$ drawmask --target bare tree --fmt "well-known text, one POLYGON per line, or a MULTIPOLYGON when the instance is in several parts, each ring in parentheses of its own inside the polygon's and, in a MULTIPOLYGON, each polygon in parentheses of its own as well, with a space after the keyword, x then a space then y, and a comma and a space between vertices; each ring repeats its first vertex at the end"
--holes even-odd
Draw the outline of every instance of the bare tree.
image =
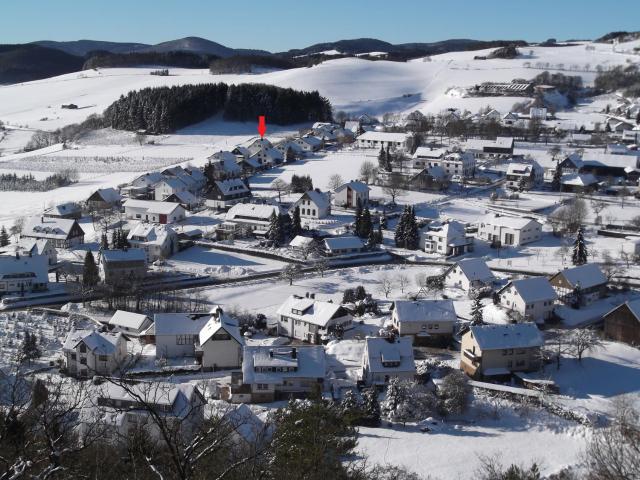
POLYGON ((278 178, 271 183, 271 189, 272 189, 277 192, 278 196, 278 202, 281 202, 281 195, 288 192, 291 186, 281 179, 278 178))
POLYGON ((583 356, 587 351, 591 351, 600 348, 602 345, 602 340, 593 329, 576 329, 571 331, 568 337, 569 349, 572 355, 575 356, 580 363, 583 356))
POLYGON ((324 277, 324 273, 328 270, 329 266, 328 261, 325 259, 321 259, 317 261, 316 261, 313 267, 316 272, 320 274, 322 279, 324 277))
POLYGON ((333 191, 334 191, 344 183, 342 176, 336 173, 330 176, 328 184, 328 188, 333 191))
POLYGON ((607 207, 607 203, 601 200, 592 200, 591 203, 591 208, 595 215, 595 223, 600 225, 601 221, 600 213, 607 207))
POLYGON ((136 132, 135 137, 136 140, 139 144, 141 147, 146 141, 146 135, 142 132, 136 132))
POLYGON ((393 289, 393 283, 389 276, 385 274, 383 274, 380 278, 379 292, 385 295, 385 298, 389 299, 388 298, 393 289))
POLYGON ((13 224, 10 228, 10 232, 14 237, 14 241, 17 242, 23 230, 24 226, 24 217, 19 217, 15 219, 13 224))
POLYGON ((288 281, 290 286, 293 284, 293 281, 302 276, 301 266, 298 264, 290 263, 285 266, 281 271, 280 275, 281 279, 288 281))
POLYGON ((377 176, 378 172, 378 168, 373 162, 366 160, 361 165, 359 173, 361 179, 365 181, 365 183, 369 184, 374 182, 377 176))
POLYGON ((395 276, 395 281, 401 290, 401 293, 404 293, 405 288, 409 285, 410 281, 409 282, 409 277, 404 273, 402 272, 395 276))
POLYGON ((382 190, 387 195, 391 198, 391 202, 394 206, 396 203, 396 199, 401 196, 406 195, 406 191, 404 189, 404 179, 402 175, 398 173, 391 173, 385 181, 385 185, 382 190))

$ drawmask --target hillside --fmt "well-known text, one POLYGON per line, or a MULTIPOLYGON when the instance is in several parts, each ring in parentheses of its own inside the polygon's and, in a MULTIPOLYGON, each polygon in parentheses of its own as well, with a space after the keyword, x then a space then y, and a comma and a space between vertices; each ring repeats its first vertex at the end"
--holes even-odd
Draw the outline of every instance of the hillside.
POLYGON ((249 55, 253 54, 260 55, 270 54, 271 53, 263 50, 234 49, 209 40, 198 37, 185 37, 185 38, 164 42, 154 45, 142 48, 141 51, 146 52, 157 52, 184 51, 196 53, 213 55, 219 57, 224 58, 236 55, 249 55))
POLYGON ((56 49, 48 48, 33 44, 25 45, 0 45, 0 84, 7 84, 51 77, 79 70, 82 66, 83 59, 56 49))
POLYGON ((113 53, 127 53, 137 51, 150 45, 130 42, 119 42, 99 41, 82 39, 74 41, 50 41, 46 40, 33 42, 34 44, 63 51, 69 54, 79 56, 84 56, 93 51, 105 51, 113 53))

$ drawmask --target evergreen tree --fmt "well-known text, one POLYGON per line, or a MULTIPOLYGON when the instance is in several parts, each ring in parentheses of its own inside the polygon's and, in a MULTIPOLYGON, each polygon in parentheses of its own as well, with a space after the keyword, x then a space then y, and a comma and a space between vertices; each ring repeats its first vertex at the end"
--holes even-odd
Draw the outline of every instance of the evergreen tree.
POLYGON ((356 207, 354 223, 354 233, 358 236, 360 236, 361 227, 363 210, 361 205, 359 201, 356 207))
POLYGON ((386 212, 383 211, 383 212, 382 216, 380 220, 380 224, 379 224, 381 229, 387 229, 387 221, 386 212))
POLYGON ((376 247, 379 243, 378 241, 379 237, 377 232, 372 228, 369 233, 369 235, 367 239, 367 247, 371 249, 376 247))
POLYGON ((111 248, 115 250, 116 249, 118 249, 119 239, 119 233, 118 229, 114 229, 112 232, 111 244, 111 248))
POLYGON ((387 388, 385 399, 380 405, 382 415, 387 418, 394 418, 396 412, 405 400, 405 390, 401 384, 401 380, 397 377, 393 377, 389 382, 387 388))
POLYGON ((387 162, 386 158, 387 158, 386 153, 384 149, 384 147, 381 147, 378 157, 378 162, 379 168, 382 172, 387 170, 387 162))
POLYGON ((587 263, 587 258, 589 254, 584 237, 584 233, 581 225, 578 229, 576 238, 573 246, 572 263, 579 266, 587 263))
POLYGON ((408 208, 406 205, 404 210, 398 221, 395 232, 394 239, 396 247, 405 248, 406 242, 406 235, 408 223, 408 208))
POLYGON ((354 290, 350 288, 349 288, 344 291, 343 295, 342 304, 355 303, 356 299, 354 290))
POLYGON ((291 232, 292 236, 296 236, 301 234, 302 232, 300 209, 297 205, 294 209, 292 217, 291 228, 291 232))
POLYGON ((360 226, 359 230, 356 234, 361 238, 369 238, 373 230, 373 226, 370 212, 368 208, 369 207, 365 207, 363 211, 362 216, 360 220, 360 226))
POLYGON ((471 308, 471 325, 484 325, 483 314, 483 306, 479 295, 475 295, 471 308))
POLYGON ((377 237, 377 243, 378 245, 382 245, 384 239, 382 229, 382 225, 381 222, 378 226, 377 237))
POLYGON ((366 420, 369 425, 376 426, 380 424, 381 416, 381 408, 378 399, 378 393, 375 387, 373 386, 363 391, 363 412, 366 420))
POLYGON ((523 176, 524 177, 521 177, 518 183, 518 190, 521 192, 523 192, 527 189, 528 185, 527 179, 523 176))
POLYGON ((107 250, 109 249, 109 245, 106 232, 103 232, 101 236, 101 242, 100 242, 102 251, 103 250, 107 250))
POLYGON ((282 233, 282 243, 291 238, 293 229, 292 224, 292 219, 287 213, 283 213, 279 215, 280 230, 282 233))
POLYGON ((24 359, 28 361, 29 363, 33 360, 39 358, 41 355, 41 351, 37 343, 37 337, 27 331, 25 331, 22 347, 22 352, 24 359))
POLYGON ((10 242, 8 234, 4 225, 3 225, 0 230, 0 247, 8 246, 10 242))
POLYGON ((355 292, 355 299, 361 301, 366 299, 367 295, 365 287, 361 285, 360 285, 356 287, 355 292))
POLYGON ((270 218, 270 223, 267 234, 267 238, 272 241, 274 246, 279 247, 283 242, 282 223, 278 214, 274 210, 270 218))
POLYGON ((552 181, 551 187, 553 191, 560 192, 561 190, 561 184, 562 170, 559 164, 559 162, 556 162, 556 167, 552 181))
POLYGON ((345 392, 339 406, 341 413, 347 424, 353 424, 358 421, 358 419, 362 417, 363 414, 362 407, 360 400, 357 395, 354 391, 350 389, 345 392))
POLYGON ((408 212, 407 223, 405 233, 405 248, 409 249, 414 250, 418 249, 419 245, 419 231, 416 218, 415 211, 415 207, 409 207, 408 212))
POLYGON ((97 285, 100 279, 97 265, 96 265, 94 257, 91 251, 87 251, 84 262, 83 275, 83 285, 87 287, 91 287, 97 285))

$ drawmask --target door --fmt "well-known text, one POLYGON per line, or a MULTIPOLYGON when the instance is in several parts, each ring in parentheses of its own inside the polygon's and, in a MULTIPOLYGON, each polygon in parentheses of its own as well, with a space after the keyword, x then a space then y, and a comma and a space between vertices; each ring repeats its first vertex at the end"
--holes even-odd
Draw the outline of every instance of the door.
POLYGON ((160 214, 159 216, 159 220, 160 224, 166 224, 167 222, 167 215, 165 214, 160 214))

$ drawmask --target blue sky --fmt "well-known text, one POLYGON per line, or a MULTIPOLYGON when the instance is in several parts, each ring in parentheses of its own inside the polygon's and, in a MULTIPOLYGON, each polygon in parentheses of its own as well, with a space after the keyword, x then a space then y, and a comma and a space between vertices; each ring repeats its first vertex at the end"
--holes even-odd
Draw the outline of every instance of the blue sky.
POLYGON ((594 38, 613 30, 640 30, 640 0, 320 0, 125 0, 15 0, 2 2, 0 9, 0 43, 20 43, 38 40, 66 40, 85 39, 155 43, 187 36, 200 36, 232 47, 257 48, 279 51, 302 47, 321 42, 349 38, 372 37, 396 43, 433 41, 451 38, 543 40, 547 38, 594 38))

